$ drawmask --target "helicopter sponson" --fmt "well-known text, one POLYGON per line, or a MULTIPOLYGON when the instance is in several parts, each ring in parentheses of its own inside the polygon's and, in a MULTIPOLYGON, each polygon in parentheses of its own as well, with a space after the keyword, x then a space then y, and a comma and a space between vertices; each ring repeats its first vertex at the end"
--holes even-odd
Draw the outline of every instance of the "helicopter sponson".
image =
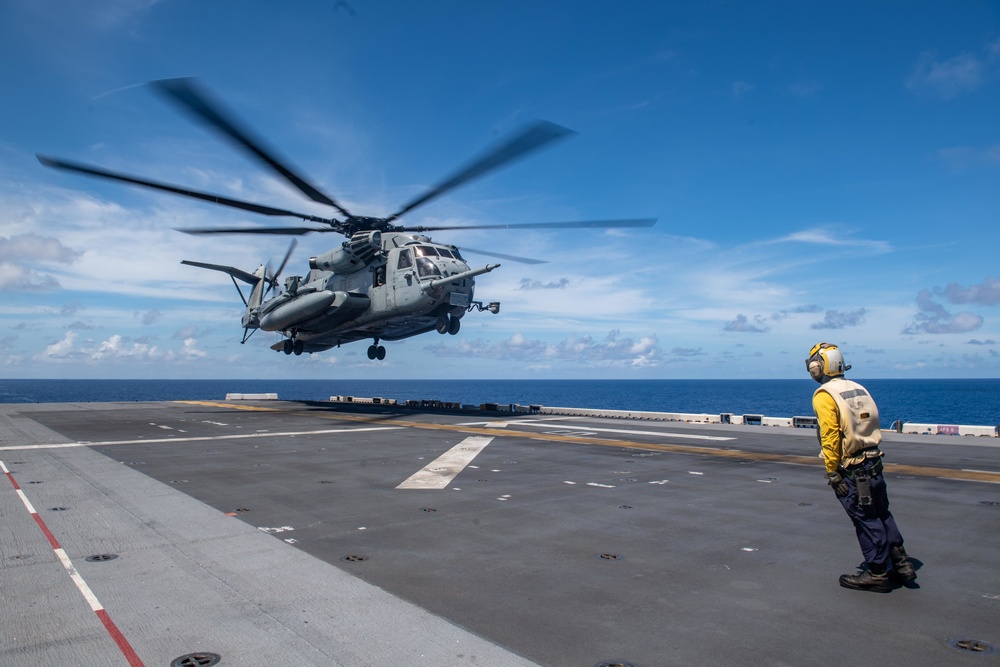
MULTIPOLYGON (((343 322, 366 310, 370 304, 368 296, 340 291, 323 290, 282 300, 280 296, 264 304, 259 320, 259 328, 265 331, 282 331, 291 327, 298 323, 306 323, 318 317, 336 313, 336 319, 343 322)), ((324 317, 333 326, 332 317, 324 317)))

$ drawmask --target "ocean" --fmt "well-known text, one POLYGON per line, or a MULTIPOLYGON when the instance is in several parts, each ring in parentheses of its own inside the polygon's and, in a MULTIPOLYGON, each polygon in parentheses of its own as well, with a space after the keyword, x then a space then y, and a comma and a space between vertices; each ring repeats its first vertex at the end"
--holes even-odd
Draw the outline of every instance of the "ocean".
MULTIPOLYGON (((773 417, 812 416, 811 397, 816 385, 811 379, 783 380, 334 380, 0 380, 0 403, 99 402, 193 400, 222 400, 227 393, 253 393, 276 392, 281 400, 325 400, 334 395, 412 400, 429 399, 467 404, 496 403, 534 404, 557 407, 582 407, 661 412, 757 414, 773 417)), ((996 426, 1000 420, 1000 379, 870 380, 857 379, 868 388, 878 404, 883 427, 888 427, 893 421, 996 426)))

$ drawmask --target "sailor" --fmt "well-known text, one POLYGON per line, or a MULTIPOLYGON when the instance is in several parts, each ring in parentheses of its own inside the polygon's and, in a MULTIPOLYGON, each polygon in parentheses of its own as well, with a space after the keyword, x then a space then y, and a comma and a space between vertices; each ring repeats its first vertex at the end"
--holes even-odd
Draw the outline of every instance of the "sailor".
POLYGON ((822 385, 813 394, 813 407, 818 423, 818 434, 828 482, 853 523, 865 562, 857 574, 840 576, 839 583, 845 588, 886 593, 891 590, 890 573, 903 584, 915 579, 915 570, 903 547, 903 539, 890 512, 882 461, 881 434, 877 405, 863 385, 844 379, 844 372, 852 367, 844 364, 843 354, 836 346, 828 343, 819 343, 811 348, 806 364, 811 377, 822 385))

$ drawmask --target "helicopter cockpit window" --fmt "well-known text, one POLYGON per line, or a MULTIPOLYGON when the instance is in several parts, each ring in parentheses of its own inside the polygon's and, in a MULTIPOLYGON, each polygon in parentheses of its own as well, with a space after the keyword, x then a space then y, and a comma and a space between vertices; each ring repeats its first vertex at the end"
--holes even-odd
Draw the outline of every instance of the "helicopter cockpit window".
POLYGON ((417 258, 416 262, 418 275, 421 278, 437 276, 441 275, 439 268, 436 266, 435 262, 428 257, 421 256, 417 258))
POLYGON ((450 250, 443 248, 437 248, 438 253, 443 257, 452 258, 453 256, 452 252, 450 250))
POLYGON ((399 256, 397 266, 398 269, 404 269, 412 267, 412 261, 409 250, 401 250, 399 256))
POLYGON ((414 249, 415 253, 417 257, 432 257, 438 255, 437 249, 431 246, 418 245, 414 249))

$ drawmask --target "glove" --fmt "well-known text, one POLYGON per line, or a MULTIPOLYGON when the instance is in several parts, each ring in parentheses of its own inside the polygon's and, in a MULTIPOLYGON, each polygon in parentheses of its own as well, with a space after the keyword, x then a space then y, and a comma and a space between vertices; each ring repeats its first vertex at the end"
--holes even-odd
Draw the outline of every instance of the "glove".
POLYGON ((828 479, 828 483, 833 489, 837 497, 840 498, 846 497, 850 492, 850 488, 847 481, 837 472, 828 472, 826 475, 828 479))

